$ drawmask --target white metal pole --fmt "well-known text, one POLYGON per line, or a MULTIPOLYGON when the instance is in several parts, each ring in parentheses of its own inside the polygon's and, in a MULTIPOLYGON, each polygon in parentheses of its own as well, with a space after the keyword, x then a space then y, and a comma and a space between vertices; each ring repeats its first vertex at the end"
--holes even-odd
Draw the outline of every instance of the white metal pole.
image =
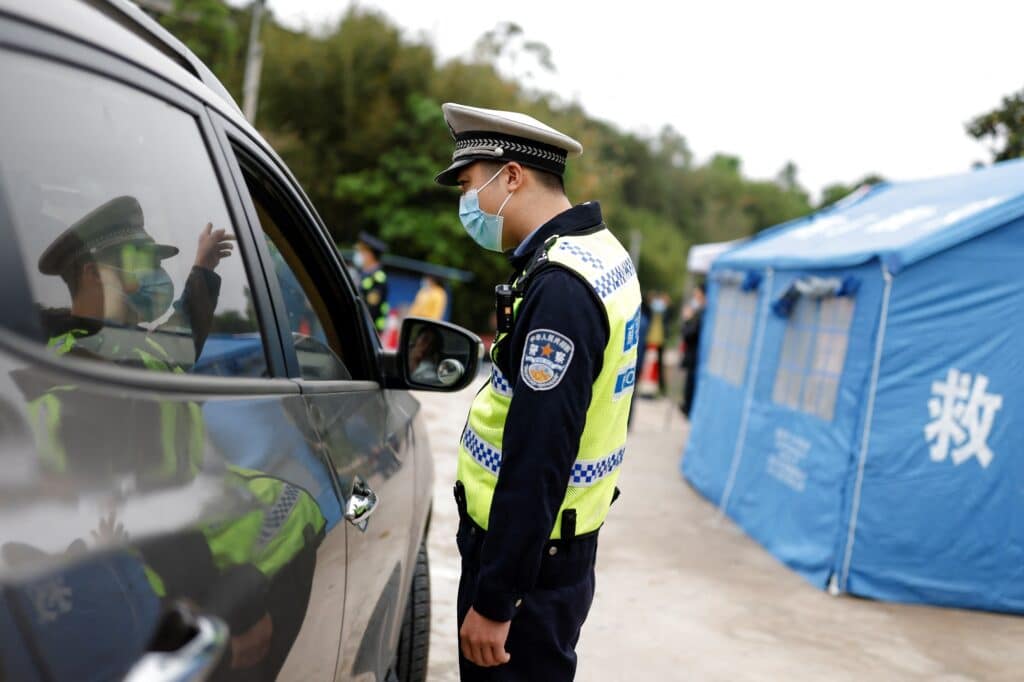
POLYGON ((247 120, 254 125, 257 108, 259 87, 263 53, 260 41, 260 30, 265 0, 254 0, 252 7, 252 16, 249 39, 247 48, 243 84, 243 113, 247 120))

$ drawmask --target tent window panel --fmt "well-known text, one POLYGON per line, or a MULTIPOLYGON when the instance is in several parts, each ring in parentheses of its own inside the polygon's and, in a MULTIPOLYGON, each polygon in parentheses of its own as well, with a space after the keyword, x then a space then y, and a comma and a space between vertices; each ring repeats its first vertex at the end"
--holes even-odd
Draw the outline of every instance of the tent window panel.
POLYGON ((831 421, 834 416, 835 405, 849 341, 849 330, 853 314, 854 301, 846 296, 822 299, 801 298, 794 306, 785 332, 779 365, 773 390, 773 402, 831 421))
POLYGON ((835 404, 837 399, 838 388, 839 384, 838 379, 828 378, 823 380, 823 399, 818 405, 817 415, 822 418, 831 421, 834 415, 835 404))
POLYGON ((734 285, 724 285, 720 289, 712 340, 711 354, 708 365, 710 373, 736 386, 742 385, 746 372, 756 307, 756 294, 752 292, 744 292, 734 285))
POLYGON ((812 375, 807 378, 804 386, 804 390, 800 407, 805 411, 815 413, 819 398, 821 386, 821 377, 812 375))

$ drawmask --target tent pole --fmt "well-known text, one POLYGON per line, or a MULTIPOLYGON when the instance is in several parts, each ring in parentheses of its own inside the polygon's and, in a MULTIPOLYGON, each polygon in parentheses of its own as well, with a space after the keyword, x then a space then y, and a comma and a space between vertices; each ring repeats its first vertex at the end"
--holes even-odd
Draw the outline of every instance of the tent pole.
POLYGON ((849 526, 842 569, 839 584, 840 590, 846 592, 852 556, 864 471, 870 440, 875 398, 879 378, 880 366, 886 328, 893 277, 883 262, 881 267, 885 285, 873 366, 860 451, 849 526))
POLYGON ((764 285, 766 293, 763 297, 760 318, 754 350, 753 362, 747 373, 748 383, 744 406, 729 474, 719 507, 719 518, 725 515, 728 503, 738 471, 746 436, 749 414, 752 407, 754 389, 757 381, 768 309, 772 292, 773 268, 767 268, 764 285))

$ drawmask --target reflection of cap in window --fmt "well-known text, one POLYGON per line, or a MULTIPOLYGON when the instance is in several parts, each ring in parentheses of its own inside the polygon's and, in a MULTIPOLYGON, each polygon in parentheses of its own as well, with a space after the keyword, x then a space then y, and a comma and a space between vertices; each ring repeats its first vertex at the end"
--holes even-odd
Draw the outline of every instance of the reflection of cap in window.
POLYGON ((41 273, 49 275, 60 275, 75 263, 87 257, 93 258, 116 247, 133 246, 139 251, 151 254, 159 261, 176 255, 179 251, 176 246, 159 244, 144 230, 144 219, 141 207, 136 199, 130 196, 121 196, 106 202, 77 221, 60 235, 47 247, 39 258, 38 267, 41 273))

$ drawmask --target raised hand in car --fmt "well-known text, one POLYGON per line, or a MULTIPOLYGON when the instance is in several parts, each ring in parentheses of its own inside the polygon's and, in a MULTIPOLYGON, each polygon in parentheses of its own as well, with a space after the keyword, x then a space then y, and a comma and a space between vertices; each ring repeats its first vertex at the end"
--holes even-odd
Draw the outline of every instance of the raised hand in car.
POLYGON ((223 229, 214 230, 211 222, 207 223, 199 236, 197 252, 194 265, 210 270, 215 270, 221 260, 231 255, 233 250, 235 237, 223 229))

